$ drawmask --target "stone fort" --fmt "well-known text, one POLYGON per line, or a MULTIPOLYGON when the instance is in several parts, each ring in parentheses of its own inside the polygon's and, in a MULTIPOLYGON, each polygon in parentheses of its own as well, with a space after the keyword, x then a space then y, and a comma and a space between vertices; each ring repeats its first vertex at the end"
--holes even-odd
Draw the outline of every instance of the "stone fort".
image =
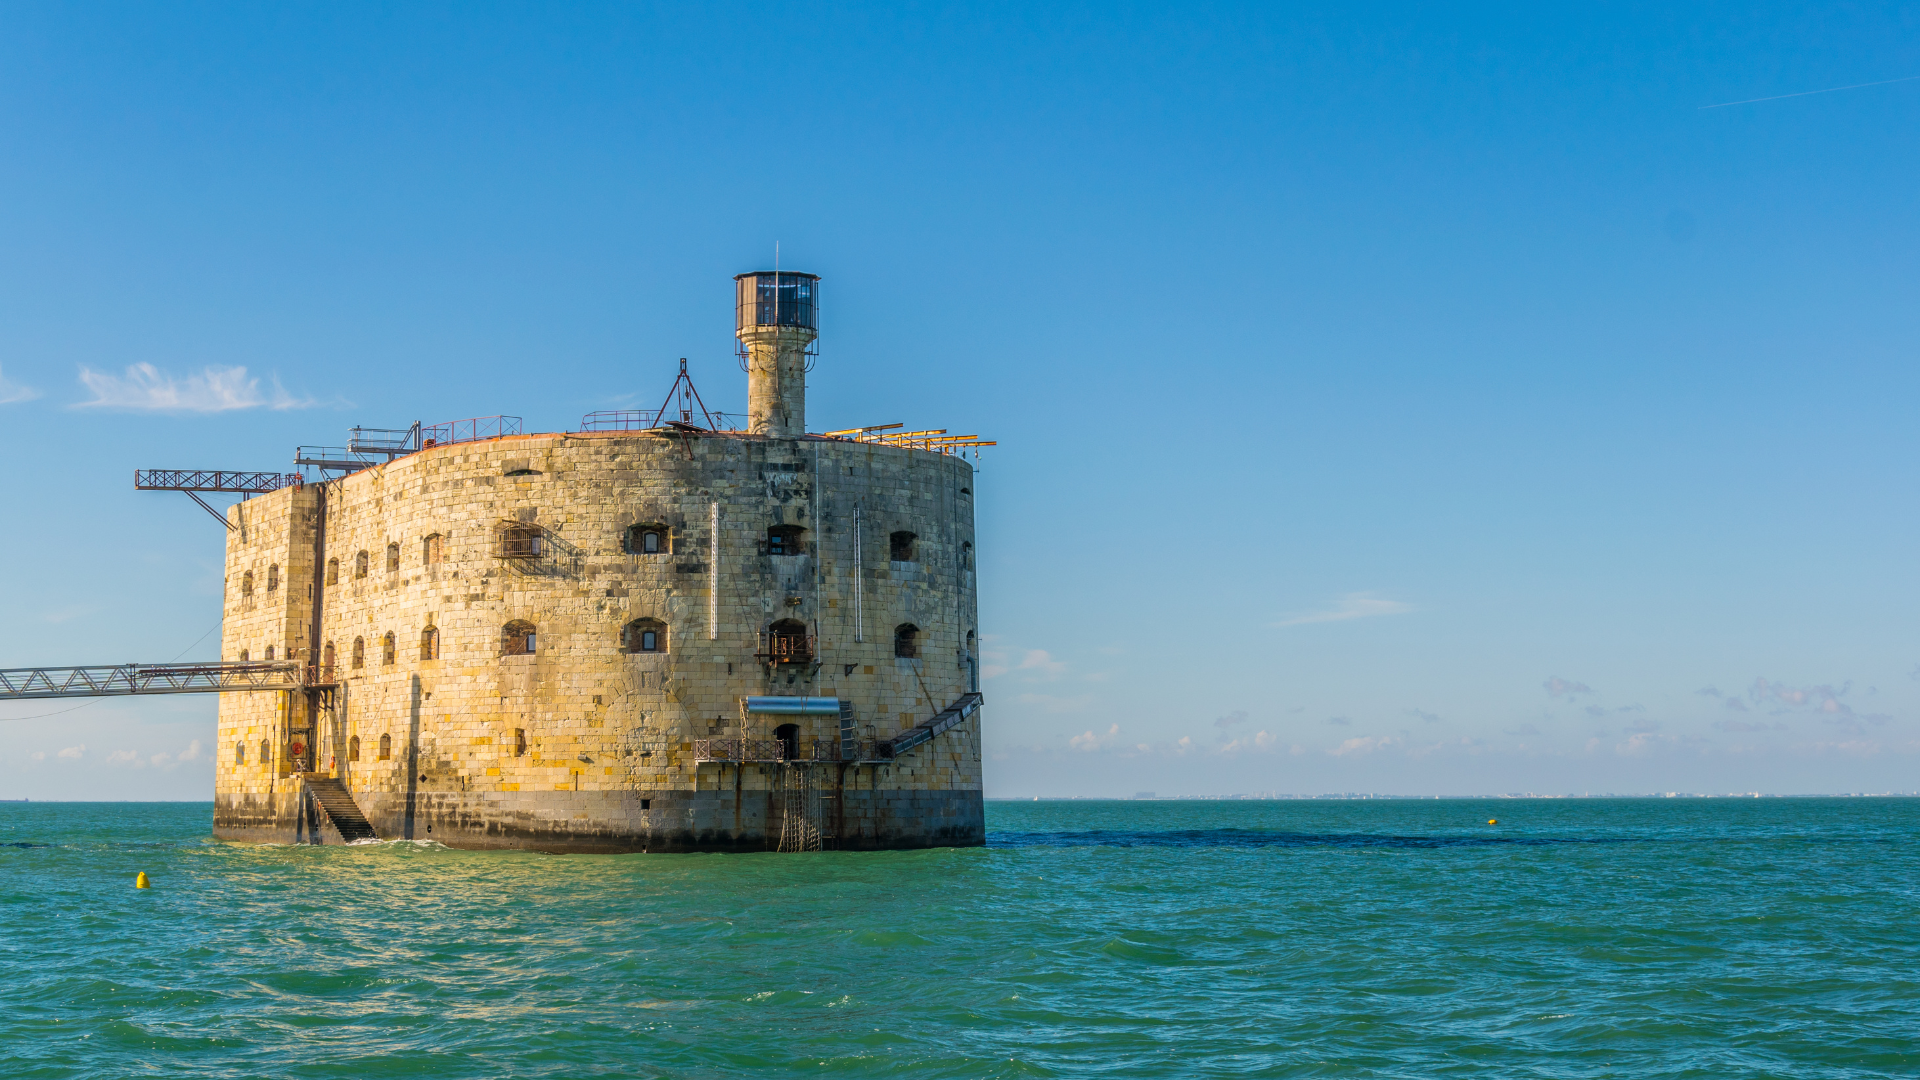
POLYGON ((336 842, 367 836, 558 852, 787 851, 981 845, 984 837, 974 554, 974 469, 963 455, 969 438, 886 428, 807 434, 804 391, 818 331, 818 277, 769 271, 736 278, 737 337, 750 388, 745 424, 715 422, 684 373, 659 414, 606 414, 576 433, 508 434, 509 425, 409 431, 374 458, 230 507, 222 659, 306 664, 312 690, 220 695, 215 835, 238 840, 336 842))

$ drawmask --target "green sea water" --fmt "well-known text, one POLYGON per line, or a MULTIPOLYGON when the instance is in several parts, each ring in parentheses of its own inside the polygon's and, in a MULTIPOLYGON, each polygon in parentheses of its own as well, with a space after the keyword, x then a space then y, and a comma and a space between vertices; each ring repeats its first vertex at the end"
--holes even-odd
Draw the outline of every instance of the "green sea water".
POLYGON ((411 843, 324 848, 225 844, 210 838, 210 804, 0 804, 0 1078, 46 1077, 1916 1077, 1920 1062, 1920 799, 1647 800, 989 803, 987 848, 888 853, 584 856, 463 852, 411 843))

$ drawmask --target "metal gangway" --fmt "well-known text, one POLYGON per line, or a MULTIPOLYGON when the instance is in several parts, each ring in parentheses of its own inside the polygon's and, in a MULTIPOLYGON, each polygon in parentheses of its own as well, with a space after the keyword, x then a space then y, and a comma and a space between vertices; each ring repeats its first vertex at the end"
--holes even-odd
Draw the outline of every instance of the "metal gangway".
POLYGON ((166 694, 271 691, 312 691, 332 689, 332 669, 307 666, 295 662, 243 661, 235 662, 102 665, 0 669, 0 701, 166 694))

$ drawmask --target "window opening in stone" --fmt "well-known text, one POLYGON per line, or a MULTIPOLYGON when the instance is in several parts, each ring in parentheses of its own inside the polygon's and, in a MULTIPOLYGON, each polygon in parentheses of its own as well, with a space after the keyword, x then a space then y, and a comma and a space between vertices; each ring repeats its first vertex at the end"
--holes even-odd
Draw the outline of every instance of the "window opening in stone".
POLYGON ((254 580, 252 572, 248 571, 243 574, 241 581, 241 597, 244 599, 251 599, 254 589, 254 580))
POLYGON ((271 758, 271 745, 269 740, 262 739, 259 756, 259 763, 263 766, 269 765, 271 758))
POLYGON ((241 662, 249 662, 250 659, 249 650, 243 648, 240 652, 239 658, 241 662))
POLYGON ((528 477, 540 475, 539 471, 528 468, 520 468, 508 471, 504 475, 508 477, 528 477))
POLYGON ((638 524, 627 527, 623 535, 623 550, 630 554, 669 554, 671 547, 668 530, 664 525, 654 524, 638 524))
POLYGON ((395 663, 397 658, 396 639, 394 633, 388 632, 383 636, 382 651, 382 665, 391 665, 395 663))
POLYGON ((379 741, 378 748, 378 760, 391 760, 392 739, 390 734, 382 734, 379 741))
POLYGON ((357 579, 365 578, 369 571, 369 552, 362 550, 355 555, 354 576, 357 579))
POLYGON ((770 555, 797 555, 806 553, 802 537, 805 531, 803 527, 792 525, 773 525, 767 531, 766 553, 770 555))
POLYGON ((400 569, 400 545, 396 543, 388 543, 386 551, 386 569, 389 573, 396 572, 400 569))
POLYGON ((890 535, 890 560, 897 562, 914 562, 916 534, 908 531, 896 531, 890 535))
POLYGON ((963 542, 961 546, 960 565, 960 569, 964 571, 973 569, 973 545, 969 542, 963 542))
POLYGON ((514 731, 514 756, 524 756, 527 749, 527 741, 524 729, 516 728, 514 731))
POLYGON ((265 661, 273 661, 275 658, 275 648, 272 644, 266 647, 265 654, 265 661))
POLYGON ((325 584, 330 585, 337 584, 338 578, 338 558, 332 558, 328 560, 326 569, 325 584))
POLYGON ((246 746, 244 742, 240 742, 236 744, 235 753, 235 763, 243 766, 246 762, 246 746))
POLYGON ((651 653, 667 651, 666 634, 666 625, 661 621, 649 618, 632 620, 624 627, 622 648, 631 653, 651 653))
POLYGON ((809 663, 812 656, 811 640, 804 622, 789 619, 775 622, 770 626, 767 637, 767 649, 763 656, 770 664, 809 663))
POLYGON ((365 663, 365 642, 363 637, 356 636, 353 643, 351 658, 351 667, 356 670, 363 668, 365 663))
POLYGON ((793 760, 798 758, 798 725, 789 723, 778 726, 774 731, 775 738, 781 745, 782 758, 786 760, 793 760))
POLYGON ((429 626, 422 631, 420 642, 420 660, 434 660, 438 658, 439 652, 439 633, 437 627, 429 626))
POLYGON ((336 657, 334 643, 328 640, 323 647, 323 673, 330 678, 332 672, 335 666, 336 657))
POLYGON ((423 565, 435 565, 444 561, 444 536, 437 533, 425 537, 423 541, 423 565))
POLYGON ((266 590, 270 593, 275 591, 279 586, 279 567, 275 564, 271 564, 267 572, 267 577, 266 590))
POLYGON ((540 558, 544 553, 544 531, 540 526, 528 523, 507 524, 500 531, 498 555, 507 558, 540 558))
POLYGON ((918 627, 909 623, 896 627, 894 638, 895 657, 904 658, 917 658, 917 639, 920 631, 918 627))
POLYGON ((360 746, 361 740, 356 734, 349 739, 348 748, 347 760, 351 762, 358 762, 360 759, 360 746))
POLYGON ((502 635, 502 655, 528 655, 536 652, 536 625, 524 621, 516 620, 505 624, 502 635))

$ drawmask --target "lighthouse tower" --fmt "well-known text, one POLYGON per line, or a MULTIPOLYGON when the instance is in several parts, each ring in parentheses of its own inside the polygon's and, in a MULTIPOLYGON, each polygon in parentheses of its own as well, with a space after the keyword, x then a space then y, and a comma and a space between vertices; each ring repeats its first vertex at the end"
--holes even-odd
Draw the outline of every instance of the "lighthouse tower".
POLYGON ((818 276, 804 273, 764 271, 736 275, 736 335, 745 353, 749 380, 748 433, 781 437, 796 437, 805 434, 805 378, 808 359, 818 335, 818 276))

